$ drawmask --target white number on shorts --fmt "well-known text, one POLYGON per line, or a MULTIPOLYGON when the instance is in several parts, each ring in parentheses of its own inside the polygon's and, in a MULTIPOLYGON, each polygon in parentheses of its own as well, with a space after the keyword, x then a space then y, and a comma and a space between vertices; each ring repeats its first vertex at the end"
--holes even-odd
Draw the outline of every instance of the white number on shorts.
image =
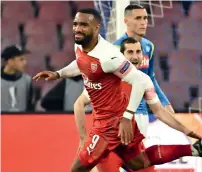
POLYGON ((96 145, 99 139, 99 135, 93 135, 92 139, 92 143, 87 147, 88 154, 90 155, 91 151, 92 152, 96 145))

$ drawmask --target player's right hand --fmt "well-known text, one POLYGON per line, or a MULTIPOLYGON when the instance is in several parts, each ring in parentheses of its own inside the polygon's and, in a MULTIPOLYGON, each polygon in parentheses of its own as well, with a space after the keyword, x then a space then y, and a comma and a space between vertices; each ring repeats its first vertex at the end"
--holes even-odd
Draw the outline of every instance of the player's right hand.
POLYGON ((58 72, 46 71, 41 71, 43 72, 39 72, 36 76, 33 77, 33 81, 34 80, 38 81, 39 79, 43 79, 47 81, 52 80, 57 80, 59 77, 57 73, 58 72))
POLYGON ((134 136, 132 121, 133 120, 130 120, 126 118, 123 117, 120 122, 119 129, 119 133, 118 135, 121 139, 121 143, 127 145, 133 140, 134 136))

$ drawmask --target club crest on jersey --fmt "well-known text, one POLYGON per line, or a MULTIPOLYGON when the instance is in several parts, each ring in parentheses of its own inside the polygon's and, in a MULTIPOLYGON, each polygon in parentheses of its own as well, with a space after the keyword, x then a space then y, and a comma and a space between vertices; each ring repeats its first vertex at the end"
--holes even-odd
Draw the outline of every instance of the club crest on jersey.
POLYGON ((98 66, 96 63, 91 63, 91 70, 94 74, 97 70, 98 66))

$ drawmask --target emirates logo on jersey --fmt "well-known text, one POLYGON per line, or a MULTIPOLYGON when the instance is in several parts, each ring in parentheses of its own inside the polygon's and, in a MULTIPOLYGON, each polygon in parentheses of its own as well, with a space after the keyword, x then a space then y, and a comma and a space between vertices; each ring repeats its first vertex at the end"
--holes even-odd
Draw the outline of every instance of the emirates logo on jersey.
POLYGON ((101 90, 102 88, 102 84, 100 83, 94 83, 90 81, 89 80, 87 76, 85 74, 81 73, 84 81, 84 85, 88 87, 89 88, 97 90, 101 90))
POLYGON ((91 63, 91 70, 94 74, 97 70, 98 66, 96 63, 91 63))

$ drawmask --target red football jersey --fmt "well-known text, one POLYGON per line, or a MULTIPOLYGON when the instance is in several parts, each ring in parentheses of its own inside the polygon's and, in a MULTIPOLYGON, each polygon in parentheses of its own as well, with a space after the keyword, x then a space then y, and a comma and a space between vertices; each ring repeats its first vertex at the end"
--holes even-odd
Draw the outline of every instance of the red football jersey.
POLYGON ((130 98, 131 90, 132 90, 132 86, 126 82, 122 81, 121 84, 122 90, 128 97, 129 98, 130 98))
MULTIPOLYGON (((109 65, 108 61, 121 56, 121 62, 119 67, 120 73, 124 75, 129 70, 128 63, 121 53, 120 53, 118 49, 106 41, 102 38, 100 38, 99 42, 95 48, 91 52, 87 53, 83 51, 81 46, 75 44, 75 51, 77 59, 77 63, 84 80, 84 84, 90 98, 92 106, 94 110, 94 115, 95 119, 102 119, 117 115, 121 116, 126 109, 128 102, 128 96, 122 91, 121 82, 121 78, 112 73, 108 72, 114 67, 109 65), (105 52, 107 51, 106 47, 110 49, 110 52, 105 52)), ((116 62, 116 59, 113 61, 116 62)))

